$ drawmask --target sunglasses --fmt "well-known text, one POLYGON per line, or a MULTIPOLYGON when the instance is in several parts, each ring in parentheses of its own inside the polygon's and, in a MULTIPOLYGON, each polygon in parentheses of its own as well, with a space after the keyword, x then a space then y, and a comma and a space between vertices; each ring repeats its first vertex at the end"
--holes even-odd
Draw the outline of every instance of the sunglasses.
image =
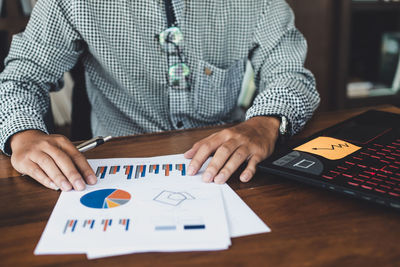
POLYGON ((159 42, 163 51, 167 53, 168 57, 167 59, 169 67, 167 75, 167 81, 170 86, 174 88, 181 89, 190 89, 190 85, 189 80, 191 72, 189 67, 185 62, 182 51, 183 47, 183 35, 179 28, 174 26, 168 28, 162 32, 158 36, 159 42), (170 57, 178 57, 178 63, 170 65, 170 57))

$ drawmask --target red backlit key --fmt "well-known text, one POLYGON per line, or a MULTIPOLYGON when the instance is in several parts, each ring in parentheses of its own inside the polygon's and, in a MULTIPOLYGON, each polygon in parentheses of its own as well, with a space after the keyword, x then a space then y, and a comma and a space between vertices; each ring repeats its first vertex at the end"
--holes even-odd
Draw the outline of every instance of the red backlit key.
POLYGON ((396 197, 400 197, 400 194, 395 193, 393 192, 389 192, 389 194, 396 197))
POLYGON ((360 185, 352 182, 349 182, 347 183, 353 186, 358 186, 360 185))
POLYGON ((361 185, 361 187, 366 189, 370 190, 373 188, 365 185, 361 185))
POLYGON ((385 191, 378 189, 375 188, 374 190, 381 193, 387 193, 385 191))
POLYGON ((333 178, 333 177, 325 175, 322 175, 322 177, 328 179, 332 180, 333 178))
POLYGON ((390 177, 389 176, 390 179, 400 182, 400 178, 390 177))

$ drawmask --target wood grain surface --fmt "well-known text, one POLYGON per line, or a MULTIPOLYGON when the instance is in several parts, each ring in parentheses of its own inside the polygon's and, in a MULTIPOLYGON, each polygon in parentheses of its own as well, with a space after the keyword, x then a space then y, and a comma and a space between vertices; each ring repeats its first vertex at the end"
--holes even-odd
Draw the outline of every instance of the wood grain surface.
MULTIPOLYGON (((155 266, 330 266, 398 266, 400 259, 400 215, 397 211, 305 185, 272 175, 257 173, 252 181, 246 184, 238 182, 238 172, 228 182, 242 198, 272 229, 271 233, 255 235, 232 239, 232 245, 228 250, 213 252, 151 253, 135 254, 88 261, 84 255, 34 256, 33 252, 60 193, 46 189, 28 177, 23 177, 13 170, 8 157, 0 154, 0 266, 155 266)), ((89 158, 128 157, 143 157, 182 153, 189 149, 194 142, 227 126, 215 127, 117 138, 85 154, 89 158)), ((294 141, 359 113, 364 109, 347 111, 330 113, 317 113, 301 134, 295 137, 294 141)), ((400 113, 400 109, 384 105, 378 109, 400 113)))

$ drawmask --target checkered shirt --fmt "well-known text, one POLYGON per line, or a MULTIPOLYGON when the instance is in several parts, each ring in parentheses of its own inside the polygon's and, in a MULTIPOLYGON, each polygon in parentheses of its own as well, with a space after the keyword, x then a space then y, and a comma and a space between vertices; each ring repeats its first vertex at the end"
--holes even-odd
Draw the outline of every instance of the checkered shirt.
POLYGON ((85 67, 86 86, 92 110, 91 117, 93 134, 117 136, 220 124, 231 121, 241 88, 246 62, 251 50, 251 62, 255 72, 256 96, 252 105, 246 113, 246 119, 263 115, 285 115, 290 123, 290 133, 294 134, 300 131, 320 103, 313 75, 303 67, 308 45, 295 26, 293 13, 284 0, 172 0, 177 23, 184 36, 184 42, 181 50, 185 60, 191 71, 189 90, 168 86, 167 78, 168 68, 178 60, 162 49, 157 36, 168 27, 163 0, 39 0, 34 9, 27 27, 24 32, 14 36, 8 57, 5 62, 6 68, 0 76, 0 149, 10 155, 8 140, 15 133, 29 129, 36 129, 47 132, 43 117, 49 109, 49 92, 62 87, 61 75, 73 67, 80 57, 85 67))

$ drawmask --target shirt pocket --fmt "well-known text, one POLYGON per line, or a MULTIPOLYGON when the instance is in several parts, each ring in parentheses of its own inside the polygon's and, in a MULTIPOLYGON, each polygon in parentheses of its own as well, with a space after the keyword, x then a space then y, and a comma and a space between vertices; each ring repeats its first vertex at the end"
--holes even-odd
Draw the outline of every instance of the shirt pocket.
POLYGON ((202 60, 199 61, 196 71, 197 75, 194 82, 194 106, 196 113, 202 120, 212 122, 228 120, 236 106, 239 95, 242 87, 242 84, 245 68, 246 59, 236 60, 236 61, 226 69, 219 68, 202 60))

